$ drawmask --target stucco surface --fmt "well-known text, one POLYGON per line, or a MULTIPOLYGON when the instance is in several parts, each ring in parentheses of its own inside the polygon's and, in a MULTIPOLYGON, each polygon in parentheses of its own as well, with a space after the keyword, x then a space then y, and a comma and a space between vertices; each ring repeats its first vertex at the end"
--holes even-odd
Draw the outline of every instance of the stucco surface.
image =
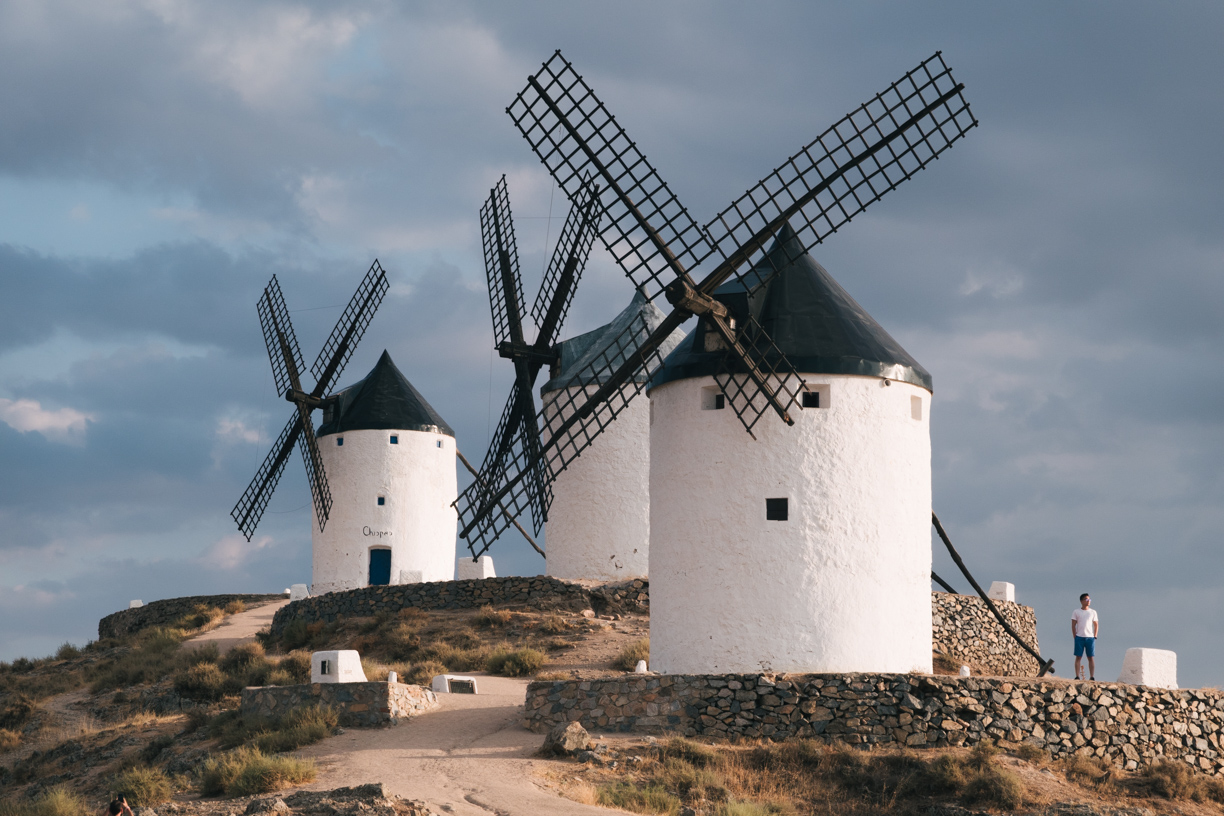
POLYGON ((1128 648, 1124 656, 1123 665, 1118 682, 1137 684, 1169 689, 1177 689, 1177 657, 1174 651, 1146 648, 1128 648))
MULTIPOLYGON (((546 574, 562 579, 616 581, 648 575, 650 523, 649 512, 649 406, 647 398, 639 394, 569 467, 556 476, 553 485, 553 499, 546 525, 546 574)), ((545 394, 543 399, 547 416, 555 404, 568 405, 582 392, 579 387, 545 394)))
POLYGON ((797 672, 929 672, 931 668, 930 520, 931 502, 929 422, 930 392, 916 386, 869 377, 804 374, 810 386, 821 388, 821 409, 792 408, 795 426, 787 427, 773 415, 765 416, 749 436, 731 409, 702 410, 704 389, 715 387, 712 376, 674 381, 651 390, 650 489, 651 669, 668 675, 766 671, 797 672), (790 506, 788 521, 766 521, 766 499, 786 497, 790 506))
POLYGON ((455 572, 457 515, 451 504, 457 494, 455 440, 440 433, 380 429, 351 431, 320 437, 319 447, 334 503, 325 530, 319 532, 317 518, 313 526, 313 594, 367 586, 370 548, 391 549, 391 583, 401 583, 402 573, 420 573, 420 581, 449 581, 455 572), (389 436, 398 435, 398 444, 389 444, 389 436), (379 496, 386 498, 383 507, 376 504, 379 496), (345 439, 342 447, 335 444, 338 437, 345 439))

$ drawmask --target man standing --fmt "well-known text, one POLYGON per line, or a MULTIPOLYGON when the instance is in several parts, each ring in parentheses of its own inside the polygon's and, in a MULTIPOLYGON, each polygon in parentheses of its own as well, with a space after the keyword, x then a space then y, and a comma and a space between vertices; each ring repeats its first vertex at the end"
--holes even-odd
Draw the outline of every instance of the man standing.
POLYGON ((1075 675, 1077 679, 1082 679, 1081 658, 1087 654, 1090 679, 1095 681, 1095 641, 1098 635, 1099 627, 1099 619, 1096 611, 1089 608, 1091 600, 1087 592, 1080 596, 1081 607, 1073 612, 1072 621, 1072 630, 1074 639, 1075 675))

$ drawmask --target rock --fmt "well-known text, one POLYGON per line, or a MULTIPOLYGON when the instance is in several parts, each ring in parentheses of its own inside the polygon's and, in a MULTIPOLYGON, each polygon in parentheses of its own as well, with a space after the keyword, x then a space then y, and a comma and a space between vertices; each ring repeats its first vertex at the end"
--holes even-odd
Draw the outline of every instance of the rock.
POLYGON ((249 802, 244 812, 245 816, 252 816, 252 814, 278 814, 289 813, 290 809, 282 799, 277 797, 262 799, 254 799, 249 802))
POLYGON ((589 751, 593 744, 589 734, 583 726, 576 722, 564 724, 559 724, 549 731, 540 752, 545 755, 574 755, 582 751, 589 751))

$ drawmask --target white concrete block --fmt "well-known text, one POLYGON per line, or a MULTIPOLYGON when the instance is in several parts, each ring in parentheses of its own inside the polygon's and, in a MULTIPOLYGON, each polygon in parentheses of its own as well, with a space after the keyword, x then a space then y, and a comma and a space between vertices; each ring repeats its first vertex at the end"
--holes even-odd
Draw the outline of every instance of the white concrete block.
POLYGON ((387 681, 390 685, 390 683, 398 683, 398 675, 396 671, 389 671, 388 674, 387 681))
POLYGON ((1176 653, 1172 651, 1147 648, 1130 648, 1125 653, 1121 672, 1118 682, 1131 684, 1152 686, 1160 688, 1177 689, 1177 668, 1176 653))
POLYGON ((456 572, 458 580, 491 578, 496 577, 492 557, 483 554, 476 563, 469 557, 459 558, 457 562, 457 568, 456 572))
POLYGON ((971 672, 970 667, 966 665, 962 665, 959 670, 959 677, 966 678, 971 676, 971 672))
POLYGON ((992 583, 987 595, 993 600, 999 600, 1011 602, 1015 603, 1015 588, 1013 584, 1006 582, 996 581, 992 583))
POLYGON ((301 600, 310 597, 310 593, 306 584, 293 584, 290 589, 289 593, 291 601, 301 600))
POLYGON ((401 585, 408 584, 416 584, 424 582, 423 571, 419 570, 401 570, 399 574, 399 579, 398 583, 401 585))
POLYGON ((435 676, 432 681, 431 688, 436 693, 464 693, 477 694, 477 679, 472 676, 465 676, 446 674, 435 676))
POLYGON ((129 603, 129 609, 142 607, 144 605, 142 600, 131 600, 129 603))
POLYGON ((634 672, 639 674, 643 674, 648 673, 648 666, 646 660, 638 660, 635 666, 634 672))
POLYGON ((367 682, 361 663, 359 653, 354 650, 314 651, 311 660, 311 683, 342 683, 367 682))

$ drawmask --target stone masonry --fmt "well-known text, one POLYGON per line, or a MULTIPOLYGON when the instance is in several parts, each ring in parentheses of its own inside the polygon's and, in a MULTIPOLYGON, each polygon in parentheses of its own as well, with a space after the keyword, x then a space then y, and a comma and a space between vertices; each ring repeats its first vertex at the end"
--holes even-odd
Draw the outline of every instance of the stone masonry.
MULTIPOLYGON (((932 651, 955 665, 969 665, 977 674, 1036 677, 1039 668, 1037 661, 1020 647, 1006 632, 980 597, 939 592, 932 592, 932 651)), ((1034 609, 1012 602, 995 600, 995 604, 1011 626, 1028 644, 1038 651, 1034 609)))
POLYGON ((526 694, 526 727, 543 733, 559 723, 578 722, 591 731, 655 733, 668 732, 693 736, 766 738, 807 737, 854 744, 920 747, 969 746, 984 740, 1037 745, 1055 755, 1088 754, 1131 769, 1163 758, 1182 760, 1209 774, 1224 774, 1220 740, 1224 717, 1224 691, 1213 689, 1168 691, 1152 687, 1030 679, 974 678, 889 674, 853 674, 845 675, 666 675, 530 683, 526 694))
POLYGON ((347 727, 369 727, 395 723, 437 707, 437 698, 431 690, 420 686, 397 683, 377 682, 358 683, 326 683, 283 686, 249 687, 242 691, 241 708, 243 714, 266 718, 280 717, 297 708, 314 705, 329 707, 337 711, 340 725, 347 727))
POLYGON ((262 603, 284 599, 284 594, 224 594, 226 595, 194 596, 159 600, 148 603, 141 607, 125 609, 102 618, 98 625, 99 639, 114 638, 132 634, 146 628, 171 624, 193 611, 199 605, 216 608, 223 608, 232 601, 240 600, 248 604, 262 603))
POLYGON ((289 623, 300 620, 305 623, 330 622, 343 618, 372 616, 380 612, 393 613, 408 607, 423 609, 467 609, 490 605, 521 605, 542 609, 578 612, 589 608, 599 612, 614 607, 623 611, 642 611, 648 609, 648 584, 643 579, 591 588, 546 576, 512 577, 376 586, 325 594, 292 602, 277 612, 271 626, 271 634, 278 637, 289 623))

